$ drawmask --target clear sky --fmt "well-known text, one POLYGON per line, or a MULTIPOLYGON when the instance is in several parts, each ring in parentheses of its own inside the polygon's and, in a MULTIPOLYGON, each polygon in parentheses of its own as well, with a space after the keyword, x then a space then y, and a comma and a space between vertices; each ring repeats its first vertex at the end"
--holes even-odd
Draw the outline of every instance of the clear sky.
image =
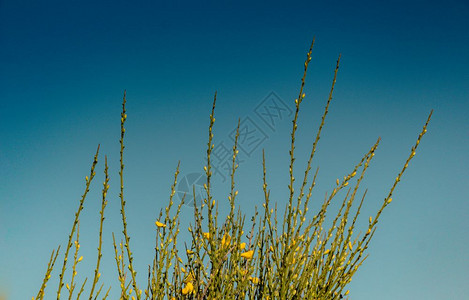
MULTIPOLYGON (((12 300, 29 299, 38 292, 51 251, 66 242, 97 144, 102 144, 96 175, 82 213, 80 230, 81 254, 85 257, 78 269, 79 282, 92 275, 97 253, 100 196, 105 153, 110 163, 110 189, 104 229, 102 275, 106 288, 112 285, 110 299, 116 299, 119 290, 112 246, 112 231, 120 238, 121 225, 118 176, 120 114, 123 91, 127 89, 127 112, 125 190, 128 230, 141 289, 146 281, 146 271, 154 253, 155 218, 167 203, 177 163, 181 161, 181 180, 202 172, 207 141, 209 118, 214 92, 218 91, 214 144, 232 147, 230 135, 239 118, 260 134, 241 151, 243 161, 236 176, 238 190, 238 204, 249 219, 263 202, 261 158, 264 147, 272 196, 282 209, 286 203, 291 122, 294 100, 298 93, 304 60, 312 38, 316 38, 299 120, 296 173, 300 178, 327 98, 337 57, 343 53, 333 101, 313 167, 321 166, 311 213, 338 177, 344 176, 380 136, 382 141, 363 187, 369 188, 363 211, 362 224, 377 210, 403 164, 431 109, 435 110, 426 136, 381 220, 369 250, 370 255, 349 285, 351 299, 464 299, 469 281, 469 194, 469 119, 469 5, 467 1, 334 1, 327 5, 325 1, 193 1, 42 1, 2 0, 0 6, 0 292, 12 300), (271 124, 258 113, 271 100, 283 107, 282 115, 271 124)), ((229 186, 218 173, 214 179, 216 200, 227 203, 229 186)), ((186 230, 193 212, 189 206, 182 209, 181 241, 190 241, 186 230)), ((56 269, 47 288, 46 299, 54 298, 59 273, 56 269)), ((64 260, 61 252, 57 266, 64 260)))

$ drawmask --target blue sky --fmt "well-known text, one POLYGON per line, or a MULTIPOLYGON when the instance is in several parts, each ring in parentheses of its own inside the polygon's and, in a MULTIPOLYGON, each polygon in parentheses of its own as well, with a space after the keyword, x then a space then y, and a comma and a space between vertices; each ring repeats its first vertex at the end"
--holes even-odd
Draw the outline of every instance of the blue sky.
MULTIPOLYGON (((335 178, 344 176, 380 136, 382 141, 363 186, 369 188, 362 215, 365 226, 368 216, 375 213, 404 162, 431 109, 435 109, 432 121, 417 153, 380 222, 367 259, 350 284, 350 299, 463 299, 466 295, 465 285, 469 280, 468 196, 469 104, 469 5, 464 1, 341 1, 328 4, 317 1, 291 2, 199 1, 195 4, 183 1, 44 1, 40 2, 4 0, 0 2, 0 254, 0 291, 10 299, 30 299, 39 289, 50 253, 60 244, 64 247, 97 145, 101 145, 100 163, 81 217, 80 239, 83 261, 78 270, 80 280, 91 276, 95 264, 104 154, 109 158, 111 187, 104 228, 102 271, 105 287, 112 286, 110 298, 115 300, 118 286, 110 232, 121 234, 118 193, 119 127, 123 90, 127 90, 127 112, 125 190, 129 234, 141 288, 146 280, 146 270, 154 251, 155 217, 167 203, 176 165, 181 160, 181 177, 202 172, 213 94, 218 91, 214 143, 231 147, 230 134, 239 118, 256 125, 263 134, 260 142, 243 152, 244 160, 237 173, 238 203, 248 219, 262 203, 261 170, 262 147, 266 152, 268 175, 273 198, 283 209, 287 195, 289 136, 292 118, 287 113, 270 128, 255 111, 273 97, 288 111, 298 94, 305 56, 312 38, 316 38, 299 119, 296 170, 300 177, 328 94, 337 57, 342 56, 336 88, 313 168, 320 165, 317 189, 313 196, 318 201, 334 186, 335 178)), ((230 187, 219 174, 214 178, 214 197, 225 202, 230 187)), ((187 206, 182 211, 181 239, 189 242, 187 228, 193 211, 187 206)), ((54 271, 46 298, 54 297, 58 273, 54 271)))

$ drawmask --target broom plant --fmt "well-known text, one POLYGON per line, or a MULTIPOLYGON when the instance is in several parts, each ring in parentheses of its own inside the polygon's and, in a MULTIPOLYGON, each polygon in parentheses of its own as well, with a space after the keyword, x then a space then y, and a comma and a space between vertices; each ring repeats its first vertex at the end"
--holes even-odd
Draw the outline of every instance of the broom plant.
MULTIPOLYGON (((380 138, 341 180, 337 179, 333 188, 326 194, 318 211, 308 215, 308 209, 318 172, 310 174, 312 163, 332 98, 340 61, 340 55, 337 61, 329 95, 299 188, 295 190, 295 146, 298 117, 301 105, 306 96, 303 90, 314 43, 314 39, 306 57, 298 98, 294 101, 295 111, 292 123, 289 170, 288 197, 284 212, 282 226, 278 223, 277 204, 271 204, 267 176, 267 165, 264 150, 262 154, 263 193, 264 197, 263 212, 260 216, 256 206, 249 231, 245 236, 245 216, 239 209, 235 212, 236 196, 235 176, 238 166, 237 162, 239 130, 239 119, 232 151, 231 185, 228 201, 214 198, 212 194, 212 174, 211 155, 214 148, 212 131, 215 123, 215 109, 217 97, 215 93, 209 121, 207 151, 207 163, 204 169, 206 180, 204 185, 205 195, 201 203, 194 203, 194 221, 188 228, 191 238, 185 245, 185 252, 179 253, 177 246, 180 223, 179 216, 186 194, 173 213, 174 199, 180 166, 179 162, 175 172, 168 204, 155 221, 156 231, 154 260, 148 267, 148 278, 144 290, 139 288, 145 283, 137 281, 137 273, 134 267, 125 211, 124 188, 124 145, 126 113, 126 95, 124 91, 121 118, 120 155, 120 195, 123 238, 118 246, 113 232, 114 253, 120 290, 120 299, 198 299, 341 299, 349 296, 347 286, 368 255, 367 250, 383 211, 391 202, 393 193, 414 156, 431 118, 431 112, 408 157, 374 217, 370 217, 364 234, 356 233, 356 225, 366 194, 357 192, 378 147, 380 138), (333 215, 330 224, 326 224, 329 206, 342 190, 346 191, 338 209, 333 215), (231 206, 228 215, 222 220, 218 213, 219 203, 231 206), (352 207, 355 202, 359 202, 357 208, 352 207)), ((83 257, 78 258, 79 245, 79 220, 90 185, 94 178, 99 152, 99 144, 89 174, 85 179, 85 191, 80 201, 65 250, 58 288, 56 293, 59 300, 64 284, 68 292, 68 299, 72 298, 77 282, 75 282, 76 266, 83 257), (69 252, 75 244, 71 283, 63 283, 69 252), (72 243, 74 235, 77 239, 72 243)), ((97 262, 88 299, 97 299, 104 285, 99 285, 104 212, 107 204, 106 198, 109 187, 107 157, 105 162, 97 262)), ((51 255, 42 284, 34 299, 44 299, 46 287, 60 250, 60 245, 51 255)), ((77 295, 77 299, 84 293, 86 278, 77 295)), ((106 299, 109 294, 109 288, 102 299, 106 299)), ((193 192, 194 202, 196 198, 194 187, 193 192)))

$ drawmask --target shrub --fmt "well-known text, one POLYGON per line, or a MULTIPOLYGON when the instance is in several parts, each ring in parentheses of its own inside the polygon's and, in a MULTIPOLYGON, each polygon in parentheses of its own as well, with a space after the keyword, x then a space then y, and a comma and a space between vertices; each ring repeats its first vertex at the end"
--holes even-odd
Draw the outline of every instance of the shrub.
MULTIPOLYGON (((339 56, 328 98, 299 190, 294 190, 295 137, 300 106, 305 96, 303 89, 314 43, 314 39, 304 64, 304 72, 298 97, 295 101, 295 110, 291 135, 289 178, 289 197, 286 205, 281 229, 278 224, 277 205, 271 205, 268 186, 265 156, 263 152, 263 188, 264 195, 263 212, 260 216, 256 208, 249 231, 244 242, 245 214, 234 210, 237 193, 234 179, 237 167, 236 160, 238 152, 239 120, 233 148, 231 175, 231 191, 229 196, 230 212, 223 220, 219 220, 218 203, 212 196, 212 171, 211 160, 216 93, 213 102, 210 118, 207 151, 207 164, 204 168, 206 179, 204 186, 206 194, 202 203, 194 204, 194 223, 188 229, 192 237, 190 246, 182 255, 176 248, 179 229, 179 214, 185 198, 178 205, 173 213, 174 198, 179 171, 179 163, 176 170, 168 205, 155 222, 157 233, 154 259, 148 271, 148 281, 145 289, 141 289, 143 283, 137 282, 126 219, 123 187, 125 122, 127 118, 125 91, 122 105, 120 147, 120 196, 123 231, 123 242, 117 245, 113 234, 114 252, 120 289, 120 299, 246 299, 341 299, 349 294, 346 287, 367 256, 366 251, 376 230, 378 221, 384 209, 391 203, 393 192, 414 155, 431 118, 430 114, 407 158, 375 216, 370 218, 364 234, 353 234, 366 193, 358 196, 358 189, 379 144, 380 138, 343 179, 338 179, 330 194, 326 196, 319 210, 311 218, 306 215, 318 172, 310 174, 312 162, 332 97, 340 60, 339 56), (328 227, 325 221, 330 203, 343 188, 347 193, 328 227), (359 203, 357 208, 351 209, 355 200, 359 203)), ((57 294, 59 300, 64 285, 68 291, 68 299, 72 298, 77 284, 75 280, 77 263, 83 258, 79 256, 79 219, 90 185, 94 178, 99 152, 99 144, 88 176, 86 176, 86 187, 79 204, 65 250, 64 259, 60 273, 57 294), (64 278, 70 250, 74 248, 71 282, 65 284, 64 278)), ((109 178, 107 161, 105 157, 105 178, 102 191, 102 201, 97 262, 89 293, 89 299, 96 299, 101 292, 106 299, 110 289, 104 294, 102 283, 98 289, 104 215, 109 178)), ((43 282, 35 299, 42 299, 61 246, 51 254, 43 282)), ((77 299, 84 293, 85 279, 76 294, 77 299)))

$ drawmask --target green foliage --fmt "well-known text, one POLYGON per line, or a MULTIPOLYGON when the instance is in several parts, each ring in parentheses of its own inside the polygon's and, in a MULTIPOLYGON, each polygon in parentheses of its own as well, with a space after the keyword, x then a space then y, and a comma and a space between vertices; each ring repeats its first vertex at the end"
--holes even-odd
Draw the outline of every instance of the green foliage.
MULTIPOLYGON (((311 165, 331 101, 340 61, 339 55, 329 96, 309 158, 299 190, 294 189, 295 136, 300 106, 305 97, 303 90, 314 43, 314 39, 304 64, 304 72, 298 97, 295 101, 295 111, 291 136, 289 179, 289 198, 286 205, 281 229, 278 224, 277 205, 272 206, 268 186, 265 156, 263 152, 263 187, 264 194, 263 213, 260 217, 256 207, 249 232, 246 236, 248 242, 243 242, 245 217, 239 209, 235 214, 235 203, 238 192, 235 187, 236 159, 238 152, 239 121, 233 148, 231 175, 231 190, 229 195, 230 211, 224 220, 218 220, 218 201, 212 197, 212 173, 211 158, 216 94, 214 98, 210 119, 207 149, 207 164, 204 168, 206 179, 204 186, 206 194, 200 206, 194 204, 194 223, 188 229, 192 237, 190 246, 183 255, 177 251, 177 240, 180 229, 179 215, 184 198, 179 204, 172 215, 173 202, 179 171, 179 163, 175 174, 168 205, 155 222, 157 230, 154 260, 148 270, 148 279, 145 290, 141 290, 137 283, 126 220, 123 184, 125 122, 127 118, 125 109, 126 97, 124 92, 121 117, 120 160, 120 192, 123 241, 118 245, 113 237, 118 279, 120 286, 120 299, 246 299, 341 299, 349 294, 346 287, 367 256, 366 252, 382 212, 392 202, 392 195, 426 131, 430 118, 430 114, 407 159, 375 216, 369 218, 368 227, 363 235, 354 233, 355 228, 366 193, 358 196, 358 189, 379 144, 379 139, 342 180, 337 179, 335 187, 325 198, 319 210, 312 216, 307 216, 308 208, 318 171, 310 178, 311 165), (341 205, 328 226, 325 221, 329 206, 343 188, 347 195, 340 201, 341 205), (352 203, 359 202, 358 207, 352 210, 352 203), (205 218, 206 226, 201 223, 205 218)), ((65 252, 57 294, 59 300, 64 285, 68 291, 68 299, 72 298, 75 288, 76 266, 83 257, 78 258, 79 242, 79 219, 90 184, 94 177, 99 151, 99 145, 91 167, 90 175, 86 177, 86 187, 77 210, 65 252), (63 284, 70 249, 75 245, 71 282, 63 284)), ((106 157, 105 164, 98 252, 97 262, 88 299, 96 299, 103 288, 102 283, 98 290, 103 225, 109 177, 106 157)), ((57 258, 60 247, 51 255, 43 283, 35 299, 44 299, 44 292, 57 258)), ((84 292, 85 280, 77 294, 77 299, 84 292)), ((103 298, 107 298, 110 287, 103 298)))

